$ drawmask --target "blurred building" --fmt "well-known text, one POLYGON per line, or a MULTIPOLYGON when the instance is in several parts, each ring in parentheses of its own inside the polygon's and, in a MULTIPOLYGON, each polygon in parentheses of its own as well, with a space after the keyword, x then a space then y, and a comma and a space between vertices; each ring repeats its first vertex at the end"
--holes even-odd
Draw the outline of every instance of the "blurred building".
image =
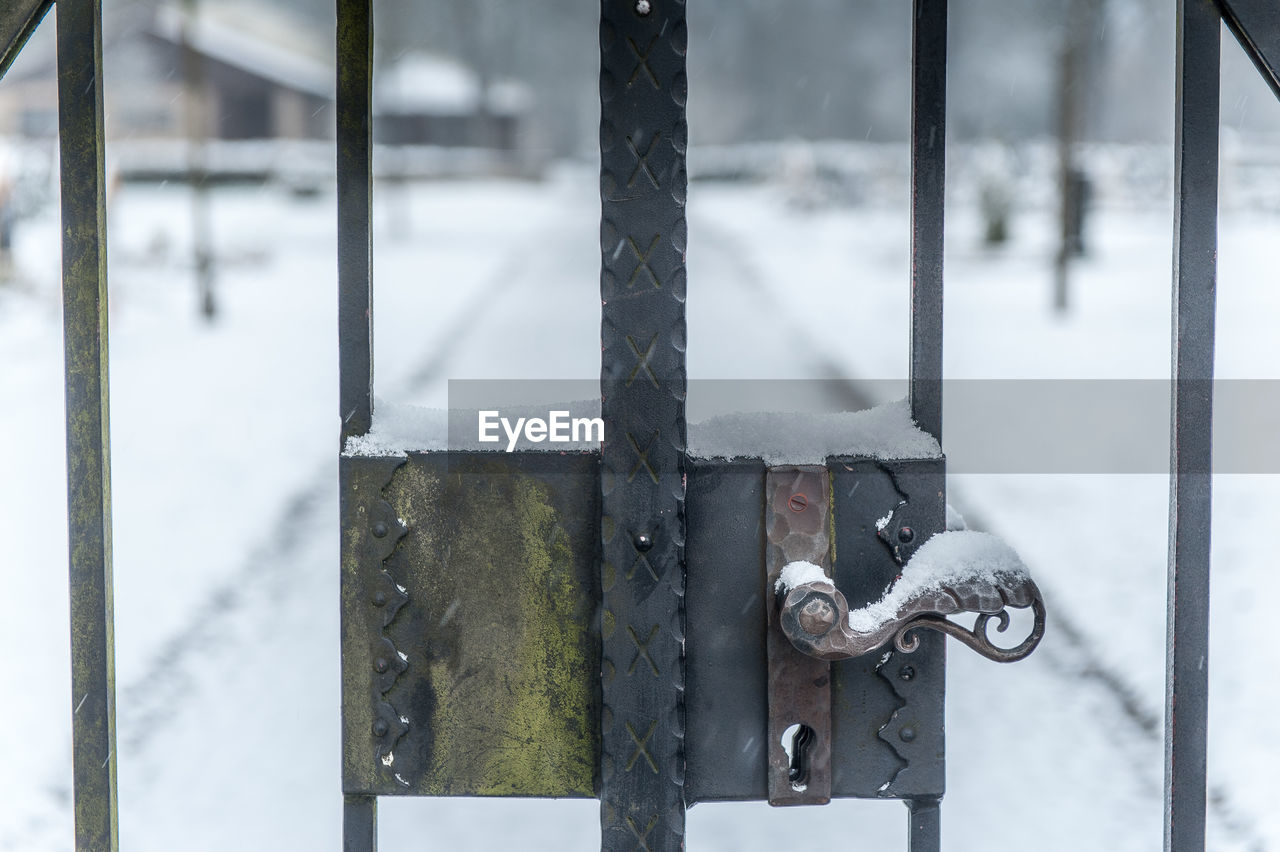
MULTIPOLYGON (((117 166, 124 177, 168 177, 188 171, 187 142, 192 138, 207 140, 201 169, 211 177, 267 178, 284 168, 331 172, 335 81, 333 35, 312 21, 267 4, 201 0, 197 3, 132 4, 104 18, 104 63, 107 131, 117 166), (284 156, 274 143, 283 140, 294 143, 284 156)), ((526 87, 506 81, 481 82, 478 75, 453 59, 421 53, 404 54, 380 71, 375 87, 375 141, 396 146, 478 149, 515 157, 521 144, 521 127, 532 100, 526 87)), ((58 128, 56 55, 51 26, 31 43, 0 86, 0 137, 54 138, 58 128)), ((435 156, 432 168, 415 172, 447 170, 449 157, 435 156)))

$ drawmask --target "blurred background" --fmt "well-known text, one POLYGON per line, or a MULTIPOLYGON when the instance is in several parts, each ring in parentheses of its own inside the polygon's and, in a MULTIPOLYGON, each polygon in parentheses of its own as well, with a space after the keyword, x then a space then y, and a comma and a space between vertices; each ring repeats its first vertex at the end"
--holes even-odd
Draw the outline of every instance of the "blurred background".
MULTIPOLYGON (((336 280, 332 2, 104 0, 121 845, 127 849, 338 849, 339 843, 336 280)), ((599 365, 598 8, 569 0, 381 0, 376 4, 374 262, 378 405, 446 405, 449 379, 594 379, 599 365)), ((1169 374, 1174 28, 1173 0, 951 0, 948 95, 946 376, 987 380, 1164 380, 1169 374)), ((910 3, 881 0, 701 0, 689 4, 689 365, 693 411, 701 380, 834 380, 877 402, 900 395, 908 368, 910 3)), ((948 672, 948 794, 942 805, 945 849, 1160 849, 1167 474, 1116 469, 983 471, 954 456, 949 498, 973 526, 1003 535, 1023 554, 1050 602, 1049 636, 1033 658, 1007 668, 955 651, 948 672)), ((0 735, 0 850, 60 850, 72 847, 54 14, 50 14, 0 84, 0 413, 0 735)), ((1280 596, 1268 533, 1280 508, 1276 476, 1247 469, 1215 477, 1210 849, 1280 850, 1280 720, 1268 602, 1280 596)), ((1279 379, 1280 105, 1224 31, 1217 373, 1228 380, 1279 379)), ((382 800, 385 849, 598 849, 596 802, 382 800)), ((688 814, 690 850, 753 850, 818 839, 858 850, 905 849, 906 809, 878 800, 774 811, 763 805, 699 805, 688 814)))

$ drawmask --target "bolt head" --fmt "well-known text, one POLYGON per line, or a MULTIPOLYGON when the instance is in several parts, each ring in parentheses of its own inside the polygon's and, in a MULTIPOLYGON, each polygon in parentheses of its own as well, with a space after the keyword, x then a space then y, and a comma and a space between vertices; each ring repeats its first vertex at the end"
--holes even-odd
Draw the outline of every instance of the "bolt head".
POLYGON ((912 742, 916 737, 916 731, 914 727, 910 726, 905 726, 899 730, 899 737, 902 742, 912 742))
POLYGON ((903 526, 898 531, 898 538, 901 543, 906 544, 912 542, 915 536, 914 532, 910 526, 903 526))
POLYGON ((378 737, 384 737, 388 732, 389 728, 387 722, 381 719, 378 719, 373 723, 372 728, 373 734, 378 737))
POLYGON ((651 4, 650 0, 637 0, 635 8, 638 15, 645 16, 651 12, 651 4))
POLYGON ((379 657, 374 662, 374 668, 377 673, 385 673, 389 666, 388 661, 384 658, 379 657))
POLYGON ((380 591, 374 594, 372 598, 372 602, 374 606, 379 607, 385 606, 387 599, 386 594, 380 591))
POLYGON ((643 553, 649 551, 653 545, 653 540, 649 533, 645 532, 639 532, 634 535, 633 540, 633 544, 636 550, 643 553))
POLYGON ((836 619, 836 611, 830 600, 824 596, 816 595, 806 600, 797 614, 797 619, 800 626, 807 633, 818 636, 825 635, 834 626, 836 619))
POLYGON ((389 530, 385 523, 378 522, 373 525, 372 530, 373 535, 378 538, 382 538, 386 536, 389 530))
POLYGON ((914 679, 916 673, 913 667, 908 665, 901 668, 899 674, 900 679, 904 681, 909 681, 914 679))

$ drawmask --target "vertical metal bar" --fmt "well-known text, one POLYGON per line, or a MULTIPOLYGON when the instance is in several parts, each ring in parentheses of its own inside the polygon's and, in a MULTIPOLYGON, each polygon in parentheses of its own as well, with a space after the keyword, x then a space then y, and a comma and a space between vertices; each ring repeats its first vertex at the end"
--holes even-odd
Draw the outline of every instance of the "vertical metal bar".
POLYGON ((602 448, 602 641, 601 810, 603 850, 682 850, 684 835, 684 456, 686 445, 685 293, 687 97, 685 0, 601 0, 601 95, 602 407, 606 433, 602 448))
POLYGON ((344 799, 343 826, 343 852, 377 852, 377 800, 376 796, 354 795, 346 795, 344 799))
POLYGON ((370 0, 337 0, 337 72, 336 95, 337 141, 339 324, 341 438, 343 442, 350 436, 364 434, 371 428, 373 381, 372 316, 371 153, 372 149, 371 118, 373 33, 370 0))
POLYGON ((912 269, 910 367, 910 391, 912 416, 920 428, 942 441, 943 276, 947 30, 947 0, 914 0, 912 59, 912 137, 911 141, 912 197, 912 269))
POLYGON ((115 850, 118 846, 116 784, 114 667, 107 304, 101 16, 100 0, 57 0, 64 335, 66 401, 74 798, 76 848, 82 850, 115 850))
POLYGON ((1199 852, 1205 848, 1210 562, 1212 397, 1216 272, 1219 124, 1220 16, 1211 0, 1179 0, 1175 158, 1175 223, 1173 277, 1173 379, 1167 633, 1164 848, 1176 852, 1199 852))
POLYGON ((908 848, 909 852, 939 852, 941 839, 940 810, 940 800, 935 798, 905 800, 909 813, 909 829, 908 848))

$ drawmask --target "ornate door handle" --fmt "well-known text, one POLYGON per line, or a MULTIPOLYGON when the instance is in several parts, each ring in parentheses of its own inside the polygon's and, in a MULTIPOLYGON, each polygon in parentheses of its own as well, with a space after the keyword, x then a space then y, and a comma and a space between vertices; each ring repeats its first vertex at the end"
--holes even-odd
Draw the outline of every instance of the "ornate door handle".
POLYGON ((881 600, 851 612, 844 596, 818 565, 795 561, 785 567, 775 589, 782 599, 779 624, 791 643, 804 654, 828 661, 859 656, 880 648, 891 639, 898 650, 909 654, 920 644, 913 631, 927 628, 948 634, 985 657, 998 662, 1015 662, 1028 656, 1038 646, 1045 630, 1045 609, 1040 592, 1016 552, 996 536, 969 530, 938 533, 918 549, 881 600), (986 632, 991 619, 997 619, 997 631, 1005 631, 1011 622, 1007 607, 1031 608, 1035 620, 1029 635, 1015 647, 1004 649, 992 643, 986 632), (947 615, 964 612, 978 613, 972 630, 947 619, 947 615))

